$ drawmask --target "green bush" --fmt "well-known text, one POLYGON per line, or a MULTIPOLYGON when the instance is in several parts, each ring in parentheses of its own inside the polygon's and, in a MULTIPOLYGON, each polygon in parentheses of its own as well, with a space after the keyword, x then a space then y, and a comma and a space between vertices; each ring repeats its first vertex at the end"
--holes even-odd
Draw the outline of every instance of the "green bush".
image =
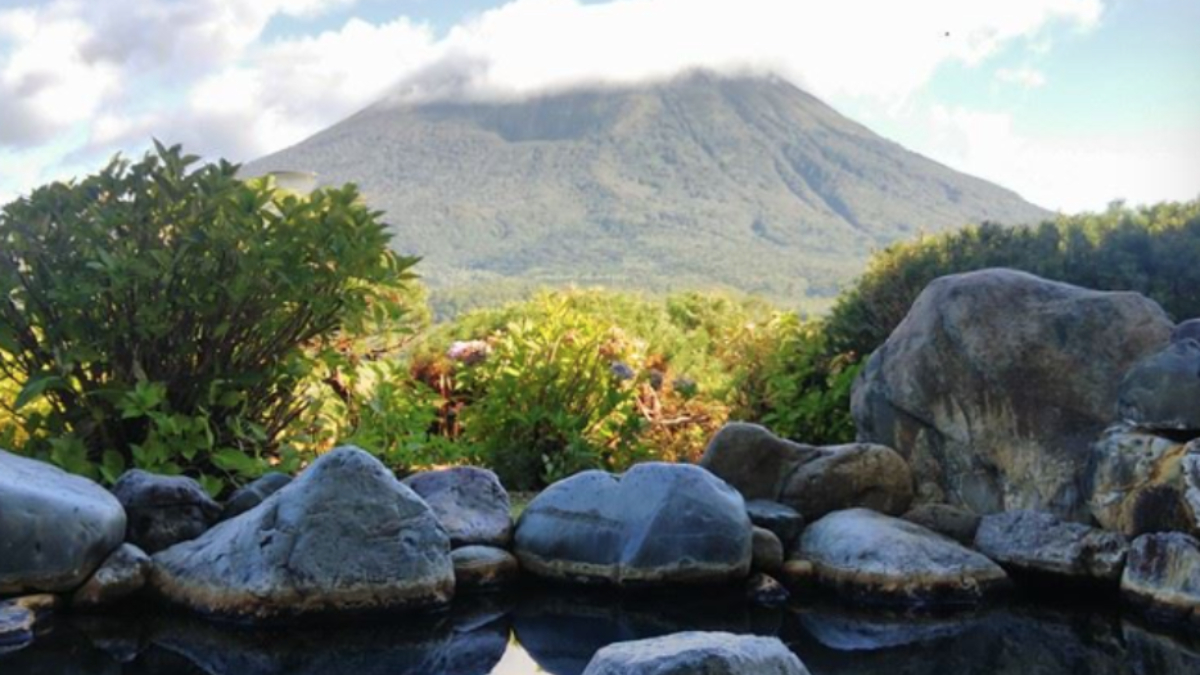
POLYGON ((54 183, 2 208, 0 220, 0 374, 20 389, 7 403, 7 413, 19 423, 26 451, 79 473, 111 480, 128 467, 201 476, 214 491, 226 480, 251 478, 273 465, 286 470, 298 464, 296 453, 281 441, 283 432, 305 412, 300 384, 319 366, 339 330, 354 332, 366 323, 396 320, 403 309, 397 298, 414 260, 397 257, 387 249, 389 234, 352 187, 320 190, 305 198, 275 190, 269 181, 240 181, 235 166, 222 162, 191 169, 196 159, 159 145, 139 163, 115 159, 104 170, 77 183, 54 183))
POLYGON ((490 340, 490 353, 481 362, 463 367, 458 381, 470 400, 461 415, 463 434, 509 488, 529 490, 585 469, 622 470, 646 454, 637 441, 643 420, 638 414, 633 383, 620 381, 613 373, 612 363, 630 358, 629 347, 622 335, 609 324, 570 307, 568 302, 543 299, 535 316, 516 320, 490 340))

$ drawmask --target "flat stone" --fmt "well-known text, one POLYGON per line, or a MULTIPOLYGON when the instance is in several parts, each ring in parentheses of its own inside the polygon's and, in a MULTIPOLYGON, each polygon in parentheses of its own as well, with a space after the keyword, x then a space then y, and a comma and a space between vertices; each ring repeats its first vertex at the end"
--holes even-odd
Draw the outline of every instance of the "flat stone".
POLYGON ((785 548, 790 547, 803 529, 805 522, 804 518, 793 508, 774 501, 758 499, 746 502, 746 509, 753 525, 772 531, 778 537, 785 548))
POLYGON ((125 512, 116 498, 97 484, 87 479, 69 474, 49 464, 0 450, 0 595, 15 595, 33 592, 68 592, 82 584, 108 555, 124 541, 126 525, 125 512))
POLYGON ((215 526, 199 538, 178 544, 153 556, 152 587, 168 599, 199 612, 241 620, 266 620, 321 613, 366 610, 407 610, 447 604, 454 592, 454 574, 448 537, 425 502, 366 451, 348 446, 323 454, 294 481, 251 510, 215 526))
POLYGON ((234 492, 224 506, 220 517, 223 521, 241 514, 255 507, 268 497, 292 482, 292 476, 277 472, 269 472, 234 492))
POLYGON ((493 471, 475 467, 455 467, 447 469, 418 473, 403 481, 427 502, 450 537, 453 546, 458 547, 476 544, 505 548, 510 546, 513 526, 511 517, 509 496, 493 471))
POLYGON ((456 582, 456 591, 460 593, 472 590, 496 590, 509 586, 518 579, 520 568, 516 557, 505 550, 493 547, 474 545, 455 549, 451 553, 456 582))
POLYGON ((932 531, 909 522, 864 509, 852 509, 833 513, 810 525, 801 537, 799 557, 812 563, 818 582, 851 600, 866 603, 913 605, 947 605, 976 604, 990 592, 1007 585, 1007 575, 999 566, 982 555, 932 531))
POLYGON ((752 569, 773 574, 782 567, 784 560, 784 552, 782 543, 774 533, 764 528, 758 527, 753 527, 752 534, 752 569))
POLYGON ((126 540, 151 554, 160 551, 180 542, 195 539, 217 522, 222 509, 195 480, 182 476, 165 476, 152 474, 135 468, 123 474, 113 486, 113 492, 124 507, 128 517, 126 540))
POLYGON ((981 519, 979 515, 963 508, 942 504, 923 504, 912 509, 903 515, 903 519, 926 528, 955 540, 965 545, 973 545, 981 519))
POLYGON ((721 583, 745 578, 751 566, 752 530, 742 497, 730 486, 699 466, 650 462, 637 465, 621 476, 589 470, 551 485, 529 504, 517 525, 514 548, 523 570, 538 576, 572 582, 611 584, 619 586, 703 583, 721 583))
POLYGON ((1032 511, 1014 511, 984 517, 977 532, 975 544, 977 550, 1011 571, 1033 574, 1050 575, 1074 580, 1116 583, 1121 578, 1129 543, 1122 535, 1076 523, 1064 522, 1052 514, 1032 511))
POLYGON ((799 659, 777 638, 735 635, 728 633, 685 632, 643 640, 616 643, 601 649, 587 666, 584 675, 717 675, 807 675, 808 671, 799 659))
POLYGON ((94 608, 113 604, 130 596, 141 590, 148 581, 151 564, 149 556, 136 546, 127 543, 118 548, 74 594, 72 598, 72 605, 77 608, 94 608))
POLYGON ((1124 597, 1153 616, 1171 621, 1200 625, 1200 540, 1182 533, 1157 533, 1140 536, 1132 542, 1121 582, 1121 589, 1124 597))
POLYGON ((11 651, 24 647, 32 643, 34 638, 35 616, 34 612, 10 601, 0 602, 0 653, 11 651))

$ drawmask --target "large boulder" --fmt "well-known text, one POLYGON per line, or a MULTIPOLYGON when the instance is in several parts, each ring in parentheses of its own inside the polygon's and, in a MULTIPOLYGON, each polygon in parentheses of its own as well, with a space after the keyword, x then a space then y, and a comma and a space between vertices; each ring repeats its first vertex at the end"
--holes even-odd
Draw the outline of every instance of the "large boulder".
POLYGON ((990 269, 938 278, 922 292, 901 324, 872 356, 853 387, 852 408, 861 441, 891 446, 907 459, 915 475, 919 501, 963 505, 980 514, 1019 509, 1046 510, 1072 520, 1088 519, 1086 485, 1089 446, 1115 418, 1118 385, 1129 368, 1167 343, 1173 325, 1158 304, 1136 293, 1093 291, 1006 269, 990 269))
POLYGON ((645 462, 620 475, 591 470, 552 484, 529 504, 517 524, 514 549, 523 570, 547 578, 588 583, 608 583, 616 586, 722 582, 746 577, 751 565, 751 525, 741 496, 724 482, 698 466, 645 462))
POLYGON ((975 541, 976 549, 1012 572, 1063 578, 1072 581, 1117 583, 1121 577, 1129 545, 1122 535, 1071 522, 1064 522, 1052 514, 1025 510, 985 516, 979 526, 975 541))
POLYGON ((932 531, 909 522, 864 509, 851 509, 830 514, 809 526, 801 537, 797 558, 812 563, 817 581, 851 600, 871 604, 930 605, 976 604, 990 592, 1007 586, 1007 576, 1003 569, 982 555, 932 531))
POLYGON ((1136 539, 1131 546, 1121 583, 1122 593, 1126 599, 1143 608, 1151 614, 1162 618, 1200 625, 1200 540, 1181 533, 1160 533, 1144 535, 1136 539))
POLYGON ((584 675, 743 675, 805 675, 809 672, 798 658, 777 638, 735 635, 730 633, 704 632, 685 632, 654 638, 612 644, 600 650, 588 665, 584 675))
POLYGON ((342 447, 320 456, 303 474, 250 511, 215 526, 199 538, 175 546, 153 556, 152 586, 166 598, 200 612, 244 620, 260 620, 350 610, 422 608, 447 603, 455 590, 449 538, 425 502, 400 482, 378 460, 359 448, 342 447))
POLYGON ((1192 338, 1172 343, 1161 351, 1148 356, 1137 363, 1122 380, 1118 394, 1118 410, 1122 420, 1144 429, 1174 431, 1200 431, 1200 342, 1192 338))
POLYGON ((814 520, 832 511, 856 507, 864 507, 894 515, 905 512, 913 498, 912 476, 907 464, 895 451, 883 446, 863 443, 823 447, 804 445, 780 438, 759 425, 737 422, 725 425, 711 440, 700 464, 741 492, 745 499, 755 501, 769 500, 781 503, 797 511, 807 520, 814 520))
POLYGON ((1187 443, 1123 426, 1117 426, 1107 432, 1095 445, 1089 506, 1091 514, 1102 527, 1133 537, 1152 532, 1181 531, 1200 536, 1200 441, 1187 443))
POLYGON ((127 541, 152 554, 184 541, 198 537, 216 523, 221 513, 221 508, 196 481, 188 477, 156 475, 135 468, 123 474, 113 486, 113 493, 124 507, 127 515, 127 541))
POLYGON ((70 591, 82 584, 105 559, 125 539, 126 513, 115 497, 98 485, 84 478, 69 474, 46 463, 22 457, 0 450, 0 596, 42 591, 49 592, 70 591))
POLYGON ((418 473, 403 481, 427 502, 450 537, 453 546, 481 545, 506 547, 510 544, 512 533, 509 496, 493 471, 475 467, 455 467, 447 469, 418 473))

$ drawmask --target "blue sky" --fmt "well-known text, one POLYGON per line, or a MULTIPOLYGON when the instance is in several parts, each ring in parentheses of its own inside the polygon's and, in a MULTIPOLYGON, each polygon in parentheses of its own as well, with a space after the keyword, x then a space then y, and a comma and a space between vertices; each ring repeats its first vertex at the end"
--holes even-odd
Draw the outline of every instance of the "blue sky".
POLYGON ((799 0, 214 0, 0 0, 0 200, 8 200, 37 185, 93 171, 115 152, 141 153, 153 137, 184 144, 193 153, 242 161, 288 146, 388 94, 401 102, 445 97, 508 98, 596 82, 630 83, 663 78, 688 68, 778 73, 887 137, 958 169, 998 182, 1049 208, 1071 211, 1102 208, 1113 199, 1141 202, 1200 197, 1200 0, 841 0, 837 3, 799 0))

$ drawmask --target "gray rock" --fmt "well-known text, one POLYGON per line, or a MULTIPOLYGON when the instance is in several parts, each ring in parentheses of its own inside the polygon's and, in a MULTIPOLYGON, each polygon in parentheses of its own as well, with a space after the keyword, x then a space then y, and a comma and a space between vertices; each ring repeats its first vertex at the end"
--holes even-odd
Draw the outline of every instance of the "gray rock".
POLYGON ((777 502, 759 499, 746 502, 746 509, 753 525, 769 530, 777 536, 785 548, 790 548, 804 527, 804 518, 796 510, 777 502))
POLYGON ((1173 330, 1170 339, 1172 343, 1182 342, 1189 339, 1200 340, 1200 318, 1196 318, 1180 322, 1173 330))
POLYGON ((808 671, 797 657, 777 638, 737 635, 726 633, 685 632, 643 640, 616 643, 601 649, 587 666, 584 675, 720 675, 807 675, 808 671))
POLYGON ((127 543, 120 547, 104 561, 94 574, 73 594, 72 603, 75 608, 92 608, 113 604, 134 594, 142 589, 148 580, 151 564, 149 556, 136 546, 127 543))
POLYGON ((761 426, 738 422, 727 424, 714 436, 699 464, 738 489, 746 500, 779 502, 797 511, 809 522, 832 511, 861 506, 893 514, 902 513, 912 501, 913 491, 911 473, 905 462, 894 450, 878 445, 858 444, 824 447, 809 446, 780 438, 761 426))
POLYGON ((776 579, 766 573, 755 573, 746 582, 746 600, 752 604, 767 607, 779 607, 785 605, 791 596, 788 590, 776 579))
POLYGON ((768 500, 777 501, 787 477, 801 464, 815 458, 819 454, 817 449, 780 438, 762 426, 734 421, 725 425, 711 440, 699 464, 727 482, 740 492, 746 500, 768 500))
POLYGON ((455 549, 451 553, 456 582, 456 592, 460 593, 472 590, 496 590, 511 585, 519 578, 519 564, 516 558, 506 550, 488 546, 473 545, 455 549))
POLYGON ((1154 532, 1179 531, 1200 535, 1200 442, 1185 443, 1124 426, 1118 426, 1109 430, 1093 447, 1094 457, 1089 504, 1092 516, 1104 528, 1132 537, 1154 532))
POLYGON ((195 539, 217 522, 222 509, 195 480, 182 476, 162 476, 135 469, 122 474, 111 490, 124 507, 127 515, 127 527, 126 540, 151 554, 183 541, 195 539))
POLYGON ((1050 513, 1024 510, 984 516, 980 524, 975 541, 975 548, 1010 571, 1061 577, 1072 580, 1116 583, 1121 577, 1129 544, 1123 536, 1077 523, 1065 522, 1050 513))
POLYGON ((858 507, 866 508, 889 515, 899 515, 908 509, 913 499, 913 478, 908 465, 900 455, 890 448, 879 445, 861 443, 817 448, 818 455, 799 466, 786 478, 778 501, 792 507, 812 521, 834 511, 858 507))
POLYGON ((775 534, 769 530, 755 526, 752 531, 752 569, 769 573, 777 572, 782 566, 784 561, 784 553, 783 544, 775 534))
POLYGON ((321 456, 298 478, 247 513, 221 523, 197 539, 177 545, 153 556, 152 586, 166 598, 200 612, 245 620, 260 620, 350 610, 418 608, 446 604, 454 592, 454 575, 448 537, 427 505, 374 457, 355 447, 341 447, 321 456))
POLYGON ((1173 342, 1163 350, 1142 359, 1128 372, 1121 383, 1118 396, 1118 408, 1121 419, 1144 429, 1157 430, 1200 430, 1200 341, 1187 339, 1179 342, 1173 342))
POLYGON ((35 616, 34 612, 11 601, 0 602, 0 654, 17 650, 25 647, 32 643, 34 638, 35 616))
POLYGON ((973 545, 980 522, 980 516, 965 509, 944 504, 925 504, 913 508, 902 516, 903 519, 921 526, 948 537, 966 545, 973 545))
POLYGON ((1139 536, 1131 545, 1121 582, 1122 596, 1157 617, 1200 625, 1200 540, 1181 533, 1158 533, 1139 536))
POLYGON ((810 525, 802 535, 798 558, 812 562, 817 581, 853 601, 869 603, 915 605, 976 604, 990 592, 1008 584, 1004 570, 982 555, 934 532, 909 522, 864 509, 853 509, 833 513, 810 525))
POLYGON ((22 457, 0 450, 0 595, 11 595, 37 591, 64 592, 72 590, 84 582, 95 569, 124 540, 126 524, 125 512, 115 497, 94 482, 67 473, 46 463, 22 457))
POLYGON ((496 475, 491 471, 475 467, 456 467, 447 469, 418 473, 403 481, 427 502, 450 537, 454 547, 476 544, 505 548, 510 545, 512 533, 509 496, 496 475))
POLYGON ((740 494, 704 469, 691 465, 648 463, 637 465, 621 476, 597 471, 584 472, 553 484, 530 503, 517 525, 514 548, 523 570, 542 577, 586 583, 606 583, 620 586, 684 583, 716 583, 744 578, 749 572, 752 549, 751 525, 740 494))
POLYGON ((271 472, 262 476, 234 492, 225 504, 220 517, 221 520, 226 520, 241 514, 255 507, 268 497, 292 482, 292 477, 278 472, 271 472))
POLYGON ((1046 510, 1075 521, 1088 519, 1086 480, 1091 444, 1114 419, 1119 381, 1132 365, 1166 345, 1172 325, 1158 304, 1135 293, 1098 292, 1051 281, 1013 270, 992 269, 938 278, 927 287, 887 341, 872 355, 854 387, 851 406, 861 440, 893 447, 908 461, 916 479, 919 502, 947 502, 982 514, 1019 509, 1046 510))

